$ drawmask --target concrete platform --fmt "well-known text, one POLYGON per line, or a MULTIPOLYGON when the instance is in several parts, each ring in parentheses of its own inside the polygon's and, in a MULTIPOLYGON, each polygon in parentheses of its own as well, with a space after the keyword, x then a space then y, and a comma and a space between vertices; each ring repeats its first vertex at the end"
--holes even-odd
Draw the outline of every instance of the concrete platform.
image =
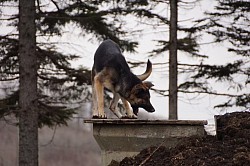
POLYGON ((101 149, 102 153, 102 165, 108 165, 112 160, 121 161, 125 157, 129 157, 138 154, 141 150, 151 146, 157 146, 162 145, 168 147, 173 147, 177 145, 181 140, 181 138, 193 136, 203 136, 205 132, 204 127, 207 123, 207 121, 179 120, 148 120, 126 119, 92 119, 88 120, 84 120, 84 123, 93 123, 93 135, 101 149))

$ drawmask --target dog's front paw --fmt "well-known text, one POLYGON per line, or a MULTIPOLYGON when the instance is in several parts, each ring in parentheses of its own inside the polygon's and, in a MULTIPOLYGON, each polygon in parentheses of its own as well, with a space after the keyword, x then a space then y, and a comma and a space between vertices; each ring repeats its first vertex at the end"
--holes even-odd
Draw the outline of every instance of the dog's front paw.
POLYGON ((120 119, 137 119, 137 116, 135 114, 132 114, 124 116, 120 119))
POLYGON ((91 117, 94 119, 107 119, 107 118, 106 114, 96 114, 91 117))
POLYGON ((137 115, 133 114, 127 116, 131 119, 137 119, 138 118, 137 115))

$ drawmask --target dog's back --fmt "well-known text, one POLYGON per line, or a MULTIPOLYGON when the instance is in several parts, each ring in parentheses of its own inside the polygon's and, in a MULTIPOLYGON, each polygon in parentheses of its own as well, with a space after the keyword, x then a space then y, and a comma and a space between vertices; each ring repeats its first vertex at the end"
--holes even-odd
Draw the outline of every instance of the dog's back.
POLYGON ((101 43, 101 44, 96 51, 94 57, 94 69, 97 73, 101 71, 106 67, 114 68, 117 71, 123 70, 127 70, 128 73, 130 70, 122 53, 119 47, 116 43, 109 39, 101 43))

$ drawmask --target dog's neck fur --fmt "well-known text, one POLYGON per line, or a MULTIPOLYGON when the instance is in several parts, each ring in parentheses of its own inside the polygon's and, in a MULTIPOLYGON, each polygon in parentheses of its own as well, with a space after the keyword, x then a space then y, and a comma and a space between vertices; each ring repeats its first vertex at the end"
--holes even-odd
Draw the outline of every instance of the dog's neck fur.
POLYGON ((117 87, 117 91, 120 95, 126 99, 128 98, 131 91, 134 86, 143 82, 135 75, 131 72, 127 73, 121 72, 119 82, 121 83, 117 84, 121 86, 117 87), (129 84, 126 83, 130 82, 129 83, 129 84))

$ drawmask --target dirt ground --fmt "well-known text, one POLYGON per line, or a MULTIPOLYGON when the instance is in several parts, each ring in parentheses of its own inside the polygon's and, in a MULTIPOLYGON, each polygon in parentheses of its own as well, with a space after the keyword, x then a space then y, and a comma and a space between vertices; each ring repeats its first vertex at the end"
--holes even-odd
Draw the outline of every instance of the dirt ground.
POLYGON ((195 137, 183 139, 183 143, 176 147, 171 149, 164 147, 150 147, 141 151, 137 156, 131 158, 125 157, 120 163, 113 161, 111 162, 110 166, 136 166, 140 165, 147 166, 202 166, 220 166, 224 165, 229 166, 250 166, 250 112, 237 112, 233 113, 227 114, 221 116, 217 116, 217 136, 211 136, 207 135, 203 137, 195 137))

